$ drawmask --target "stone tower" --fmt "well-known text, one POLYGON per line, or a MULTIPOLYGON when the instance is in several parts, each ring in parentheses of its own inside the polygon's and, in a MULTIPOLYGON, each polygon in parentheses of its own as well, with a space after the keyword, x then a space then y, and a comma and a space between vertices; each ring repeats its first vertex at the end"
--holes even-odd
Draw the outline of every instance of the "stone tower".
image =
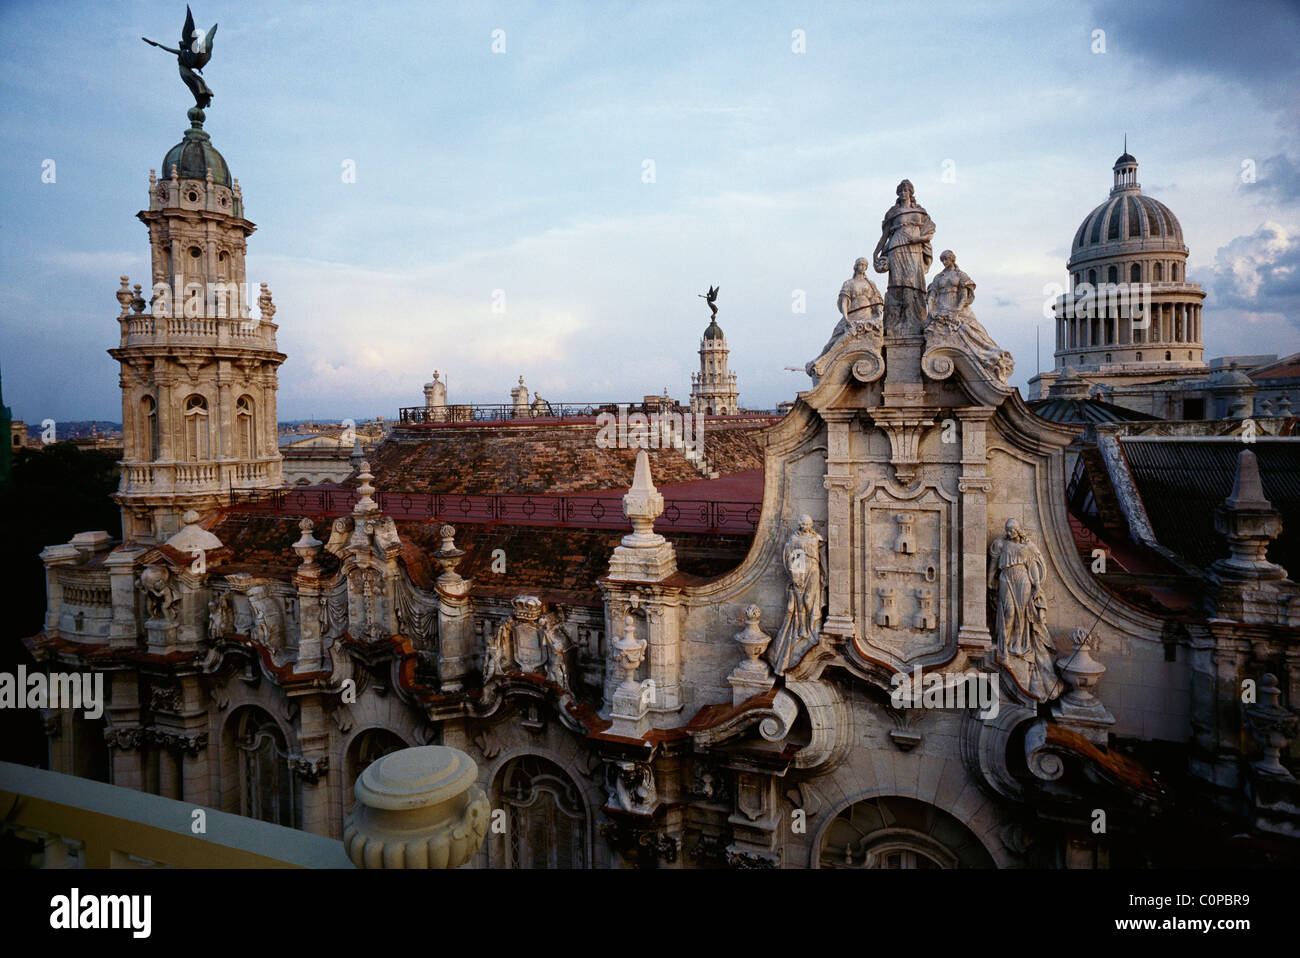
POLYGON ((728 358, 729 352, 723 332, 717 323, 715 315, 704 332, 699 349, 700 371, 692 374, 691 408, 694 413, 710 415, 734 414, 739 411, 736 374, 728 372, 728 358))
POLYGON ((151 298, 146 302, 139 283, 132 287, 124 276, 119 291, 121 341, 109 353, 121 364, 124 452, 119 493, 124 539, 146 544, 162 542, 181 527, 180 517, 190 508, 203 512, 226 501, 232 491, 279 488, 283 483, 277 439, 277 368, 286 356, 277 350, 274 308, 267 284, 261 284, 258 318, 249 313, 245 265, 246 240, 256 227, 244 217, 242 190, 203 128, 204 112, 196 107, 189 110, 191 127, 165 157, 160 178, 151 169, 149 208, 137 214, 149 229, 152 260, 151 298))

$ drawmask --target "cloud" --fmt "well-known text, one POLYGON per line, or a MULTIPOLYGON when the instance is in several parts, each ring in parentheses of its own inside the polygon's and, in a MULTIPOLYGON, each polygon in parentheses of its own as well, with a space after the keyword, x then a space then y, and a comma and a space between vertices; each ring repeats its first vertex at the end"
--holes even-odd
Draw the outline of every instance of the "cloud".
POLYGON ((1300 164, 1293 161, 1284 152, 1265 158, 1259 162, 1254 182, 1240 182, 1239 187, 1245 194, 1256 194, 1258 198, 1283 203, 1289 203, 1300 199, 1300 164))
POLYGON ((1216 306, 1239 310, 1248 315, 1275 315, 1288 317, 1293 324, 1300 324, 1300 237, 1280 224, 1270 221, 1263 224, 1252 234, 1235 238, 1217 251, 1213 273, 1212 294, 1216 306))
POLYGON ((1300 66, 1300 16, 1295 5, 1287 0, 1255 0, 1247 4, 1226 4, 1218 0, 1183 0, 1174 8, 1159 4, 1134 3, 1130 0, 1103 0, 1092 10, 1098 27, 1106 30, 1111 51, 1119 55, 1131 52, 1170 72, 1216 74, 1257 89, 1291 83, 1300 66))

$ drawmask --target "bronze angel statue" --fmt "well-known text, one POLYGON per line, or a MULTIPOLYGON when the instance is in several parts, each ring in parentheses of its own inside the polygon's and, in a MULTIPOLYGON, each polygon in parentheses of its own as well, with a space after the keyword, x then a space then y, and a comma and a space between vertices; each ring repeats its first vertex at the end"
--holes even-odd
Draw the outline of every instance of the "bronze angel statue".
POLYGON ((213 94, 199 73, 211 58, 213 39, 218 26, 214 24, 206 34, 196 28, 192 13, 187 4, 187 14, 178 49, 173 49, 144 37, 144 42, 177 55, 181 78, 193 95, 198 109, 209 107, 213 94))
POLYGON ((719 289, 718 287, 710 286, 709 290, 707 294, 696 294, 701 298, 705 298, 707 304, 711 310, 711 318, 715 319, 717 311, 716 301, 719 289))

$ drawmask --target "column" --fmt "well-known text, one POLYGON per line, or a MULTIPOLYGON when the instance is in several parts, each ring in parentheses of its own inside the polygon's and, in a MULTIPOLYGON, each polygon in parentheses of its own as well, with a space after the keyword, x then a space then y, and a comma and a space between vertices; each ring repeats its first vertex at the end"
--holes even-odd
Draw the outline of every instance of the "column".
POLYGON ((300 706, 299 718, 301 759, 291 763, 302 799, 302 830, 315 834, 337 837, 337 828, 332 825, 329 809, 329 789, 326 782, 329 770, 329 734, 319 692, 298 698, 300 706))
POLYGON ((973 658, 979 658, 992 649, 992 639, 987 620, 987 574, 988 540, 987 498, 992 482, 987 473, 986 442, 986 424, 995 412, 995 407, 969 407, 954 409, 954 416, 961 421, 962 455, 962 474, 959 479, 961 538, 961 587, 960 622, 957 638, 958 647, 973 658))
POLYGON ((849 641, 855 635, 851 567, 853 550, 852 507, 850 499, 854 483, 849 461, 849 428, 857 412, 853 410, 829 409, 820 413, 827 425, 827 473, 823 480, 827 495, 828 604, 828 616, 822 630, 832 641, 849 641))

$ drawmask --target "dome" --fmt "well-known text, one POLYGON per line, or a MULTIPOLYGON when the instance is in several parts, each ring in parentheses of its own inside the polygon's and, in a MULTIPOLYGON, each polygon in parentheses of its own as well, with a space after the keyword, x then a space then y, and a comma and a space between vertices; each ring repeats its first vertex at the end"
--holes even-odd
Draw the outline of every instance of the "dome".
POLYGON ((1114 162, 1115 184, 1108 199, 1096 207, 1086 216, 1076 232, 1072 246, 1071 262, 1106 255, 1122 244, 1125 252, 1158 251, 1186 252, 1180 223, 1168 207, 1153 198, 1143 195, 1136 179, 1137 160, 1126 151, 1114 162))
POLYGON ((205 179, 208 172, 212 173, 214 183, 229 188, 233 185, 229 169, 223 157, 211 144, 209 134, 201 128, 201 120, 193 120, 191 129, 186 131, 182 140, 168 151, 162 164, 161 173, 163 179, 171 178, 173 168, 177 168, 179 178, 205 179))
POLYGON ((1072 247, 1073 254, 1114 244, 1141 240, 1143 249, 1184 251, 1181 225, 1170 209, 1161 202, 1135 192, 1130 191, 1113 196, 1095 208, 1084 220, 1077 231, 1072 247))
POLYGON ((714 318, 704 332, 703 338, 707 340, 717 340, 725 338, 723 332, 716 322, 714 318))

